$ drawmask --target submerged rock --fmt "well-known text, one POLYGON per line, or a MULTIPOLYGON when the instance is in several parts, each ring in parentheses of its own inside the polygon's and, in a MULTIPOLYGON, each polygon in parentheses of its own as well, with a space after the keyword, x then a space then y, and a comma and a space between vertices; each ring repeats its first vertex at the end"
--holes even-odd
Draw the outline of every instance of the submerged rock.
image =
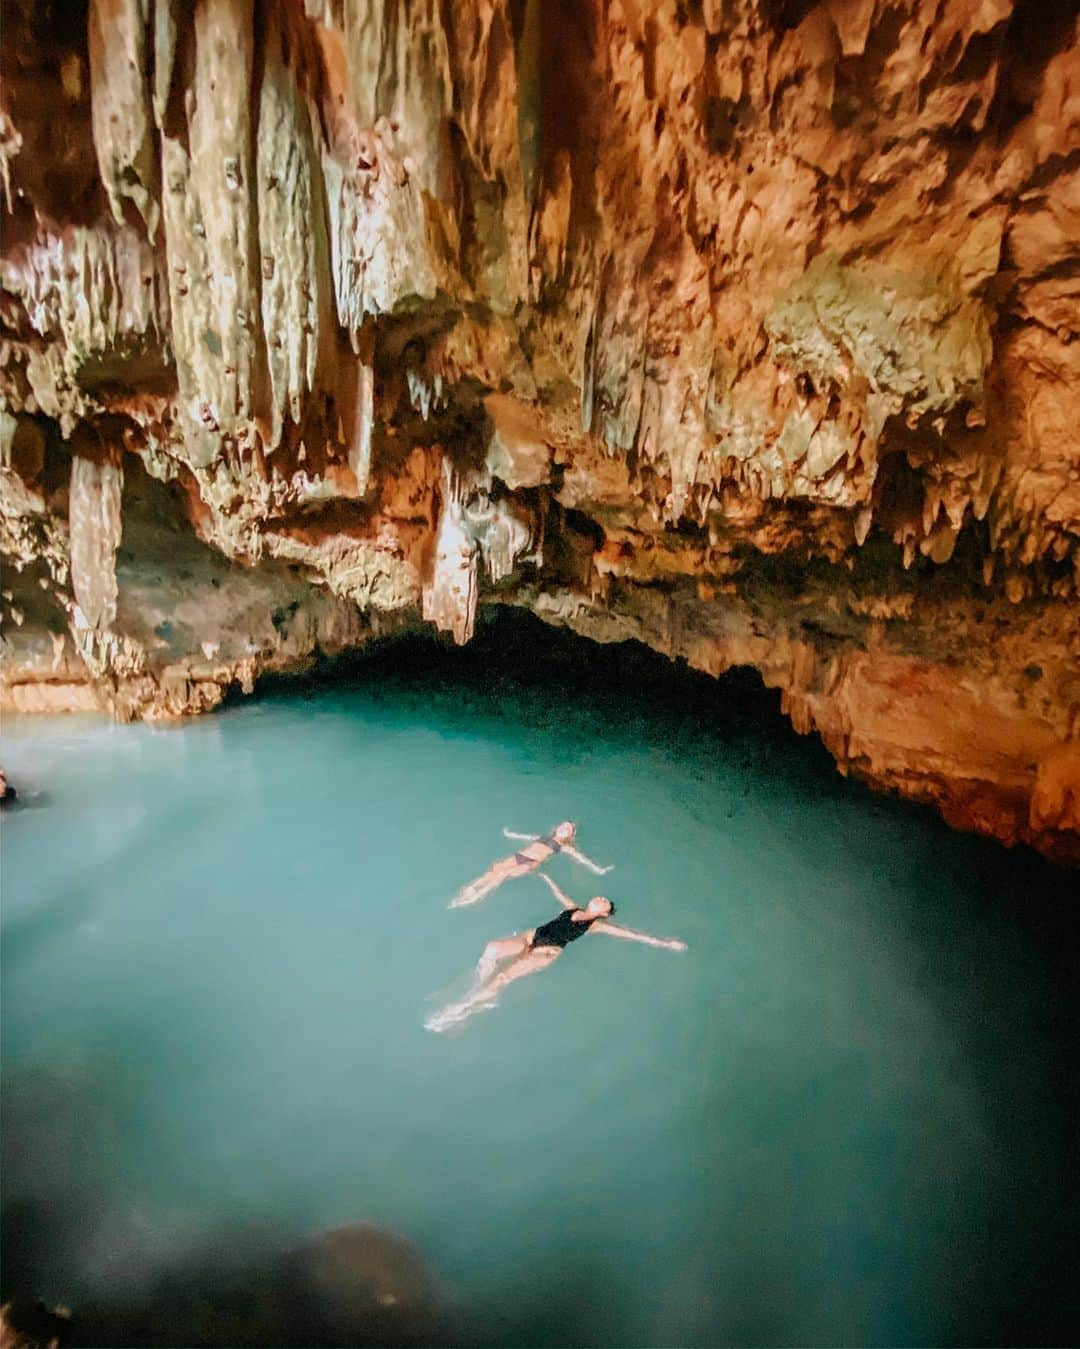
MULTIPOLYGON (((417 1249, 403 1237, 374 1224, 355 1222, 311 1235, 296 1246, 283 1251, 270 1234, 239 1227, 209 1234, 204 1242, 161 1263, 146 1287, 127 1288, 121 1300, 93 1302, 75 1307, 72 1325, 75 1343, 117 1345, 176 1344, 280 1346, 414 1346, 444 1343, 455 1337, 433 1279, 417 1249)), ((39 1319, 18 1321, 31 1336, 50 1323, 39 1319)), ((12 1349, 50 1343, 41 1338, 11 1340, 12 1349)))
POLYGON ((64 1308, 58 1307, 50 1310, 40 1301, 9 1301, 0 1308, 0 1349, 58 1349, 67 1342, 71 1326, 70 1313, 64 1308))
POLYGON ((380 1345, 426 1344, 437 1341, 437 1297, 434 1282, 418 1250, 403 1237, 370 1223, 350 1223, 315 1235, 296 1248, 281 1265, 281 1277, 313 1343, 341 1345, 363 1344, 380 1345))
POLYGON ((90 3, 85 31, 57 8, 13 0, 4 24, 0 162, 4 355, 0 380, 0 549, 4 555, 2 705, 39 710, 103 704, 121 716, 168 716, 215 707, 227 689, 426 620, 469 641, 480 603, 511 602, 600 641, 635 638, 711 673, 749 663, 780 691, 795 726, 819 733, 843 771, 938 806, 952 823, 1080 859, 1076 746, 1080 732, 1080 507, 1077 178, 1071 155, 1080 121, 1074 5, 994 3, 704 3, 525 5, 402 6, 215 0, 193 7, 90 3))

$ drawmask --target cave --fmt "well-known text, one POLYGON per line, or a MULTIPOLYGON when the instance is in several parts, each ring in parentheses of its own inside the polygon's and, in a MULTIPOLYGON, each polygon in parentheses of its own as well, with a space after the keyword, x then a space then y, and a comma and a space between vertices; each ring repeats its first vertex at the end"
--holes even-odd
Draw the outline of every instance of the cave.
POLYGON ((1015 0, 462 0, 6 0, 0 43, 0 792, 4 805, 4 1335, 15 1343, 1060 1343, 1077 1339, 1065 1258, 1078 1233, 1063 1197, 1077 1178, 1073 895, 1080 856, 1080 493, 1076 7, 1015 0))

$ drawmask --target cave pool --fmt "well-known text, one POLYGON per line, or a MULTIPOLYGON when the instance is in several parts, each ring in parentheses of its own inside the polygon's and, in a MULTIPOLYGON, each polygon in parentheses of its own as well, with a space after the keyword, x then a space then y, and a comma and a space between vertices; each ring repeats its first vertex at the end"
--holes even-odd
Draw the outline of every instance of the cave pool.
POLYGON ((329 680, 281 683, 182 726, 115 726, 97 718, 5 719, 1 761, 22 797, 2 824, 3 1287, 73 1308, 73 1343, 271 1343, 286 1332, 260 1325, 268 1260, 328 1227, 370 1222, 411 1242, 432 1280, 430 1321, 408 1322, 410 1288, 386 1295, 401 1312, 400 1341, 520 1346, 1075 1343, 1078 1004, 1075 879, 1030 854, 950 832, 931 812, 883 798, 841 778, 817 741, 793 735, 754 676, 738 671, 717 684, 633 650, 598 648, 501 616, 462 653, 420 638, 379 649, 329 680), (565 817, 580 822, 580 847, 617 869, 602 881, 556 857, 549 873, 578 899, 606 891, 626 924, 689 942, 685 955, 601 939, 582 942, 452 1035, 425 1032, 424 1017, 462 989, 485 941, 555 916, 553 899, 536 876, 510 882, 478 907, 448 911, 453 892, 511 848, 500 830, 544 831, 565 817))

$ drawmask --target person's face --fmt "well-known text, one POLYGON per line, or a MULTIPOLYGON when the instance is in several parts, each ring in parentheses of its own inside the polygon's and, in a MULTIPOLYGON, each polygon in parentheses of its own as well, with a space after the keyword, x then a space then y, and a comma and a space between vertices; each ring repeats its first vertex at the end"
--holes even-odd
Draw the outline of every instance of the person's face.
POLYGON ((571 822, 563 822, 555 829, 555 835, 559 842, 563 843, 567 843, 573 840, 576 830, 576 826, 571 822))
POLYGON ((613 911, 613 906, 610 900, 604 897, 595 897, 589 901, 588 910, 594 917, 608 917, 613 911))

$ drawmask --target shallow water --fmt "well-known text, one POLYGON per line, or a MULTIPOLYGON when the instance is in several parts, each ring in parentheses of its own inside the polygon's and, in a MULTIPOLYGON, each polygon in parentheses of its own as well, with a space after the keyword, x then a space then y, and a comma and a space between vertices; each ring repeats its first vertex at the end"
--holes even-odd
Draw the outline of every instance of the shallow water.
MULTIPOLYGON (((414 1242, 440 1291, 436 1324, 409 1337, 518 1345, 880 1344, 1069 1341, 1080 1328, 1070 1288, 1075 1253, 1077 949, 1068 900, 1074 881, 1028 855, 949 833, 930 813, 876 798, 839 778, 818 746, 793 736, 747 679, 711 684, 630 660, 621 693, 609 689, 619 656, 582 646, 541 667, 526 628, 523 648, 492 673, 481 648, 466 657, 414 647, 363 662, 347 684, 279 691, 178 728, 114 727, 92 719, 6 720, 2 761, 24 800, 3 822, 4 1288, 75 1306, 82 1343, 258 1342, 245 1301, 273 1253, 339 1223, 374 1222, 414 1242), (509 883, 479 907, 448 912, 447 900, 507 847, 499 830, 543 831, 564 817, 580 821, 582 848, 618 868, 602 882, 625 923, 689 942, 685 955, 590 937, 451 1036, 423 1030, 430 1011, 461 991, 485 941, 555 916, 553 900, 535 876, 509 883)), ((556 858, 550 874, 582 901, 598 887, 589 875, 556 858)))

